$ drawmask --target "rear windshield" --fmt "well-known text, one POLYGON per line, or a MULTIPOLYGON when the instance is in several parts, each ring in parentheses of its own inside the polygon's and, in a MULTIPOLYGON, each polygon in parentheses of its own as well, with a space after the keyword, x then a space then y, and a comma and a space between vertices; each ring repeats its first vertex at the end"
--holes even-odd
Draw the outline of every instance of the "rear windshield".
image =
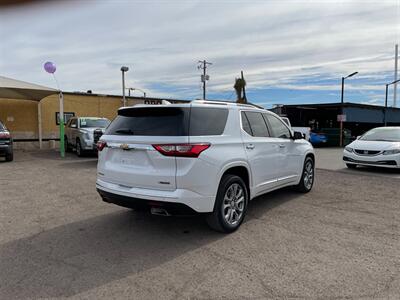
POLYGON ((138 108, 124 109, 119 111, 118 115, 106 130, 105 134, 112 135, 127 135, 150 136, 184 136, 189 135, 193 136, 210 135, 221 135, 224 130, 228 114, 228 109, 211 108, 187 107, 142 107, 138 108))

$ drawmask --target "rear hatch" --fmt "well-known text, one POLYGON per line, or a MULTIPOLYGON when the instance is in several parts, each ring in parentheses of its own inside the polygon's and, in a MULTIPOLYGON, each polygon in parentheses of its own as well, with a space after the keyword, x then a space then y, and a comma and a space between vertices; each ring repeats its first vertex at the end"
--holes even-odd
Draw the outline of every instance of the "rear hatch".
POLYGON ((98 178, 107 182, 114 183, 126 188, 145 188, 163 190, 176 190, 176 157, 164 155, 155 149, 156 145, 188 144, 188 129, 189 105, 176 106, 172 105, 164 106, 159 106, 133 107, 118 110, 118 115, 106 130, 101 139, 106 145, 99 154, 98 171, 98 178))

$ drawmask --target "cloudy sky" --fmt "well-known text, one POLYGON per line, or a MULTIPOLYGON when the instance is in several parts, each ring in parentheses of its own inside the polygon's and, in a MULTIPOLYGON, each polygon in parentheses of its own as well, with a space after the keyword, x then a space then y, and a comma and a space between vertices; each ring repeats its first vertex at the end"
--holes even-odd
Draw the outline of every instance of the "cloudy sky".
POLYGON ((346 81, 345 101, 380 104, 384 102, 384 84, 394 80, 394 45, 400 42, 400 0, 360 1, 273 1, 237 0, 191 1, 168 0, 128 1, 83 0, 79 1, 46 1, 38 4, 0 9, 0 75, 54 87, 53 79, 43 71, 43 63, 48 60, 56 62, 58 68, 56 74, 62 89, 68 91, 85 91, 90 89, 97 93, 121 94, 121 64, 131 68, 127 75, 127 86, 144 89, 149 96, 168 98, 191 99, 201 98, 200 72, 197 68, 197 61, 205 59, 213 63, 209 70, 208 99, 234 100, 233 82, 243 69, 247 83, 248 99, 269 108, 274 104, 335 102, 340 100, 340 78, 355 71, 360 73, 346 81))

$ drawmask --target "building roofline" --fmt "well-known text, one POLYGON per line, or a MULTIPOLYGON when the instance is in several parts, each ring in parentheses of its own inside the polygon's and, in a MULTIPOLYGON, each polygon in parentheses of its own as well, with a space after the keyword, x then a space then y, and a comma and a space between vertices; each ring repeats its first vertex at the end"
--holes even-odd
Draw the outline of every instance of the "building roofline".
MULTIPOLYGON (((279 105, 281 104, 277 105, 272 109, 280 107, 291 107, 293 108, 298 107, 298 108, 302 107, 306 107, 313 108, 311 107, 320 108, 328 107, 326 108, 333 107, 340 107, 342 103, 338 102, 333 102, 331 103, 320 103, 310 104, 312 103, 304 104, 292 104, 284 105, 286 104, 279 105)), ((367 104, 348 102, 344 102, 343 105, 345 107, 356 107, 361 108, 380 109, 384 109, 384 106, 367 104)), ((400 111, 400 108, 396 107, 388 107, 390 106, 386 107, 389 109, 398 110, 400 111)))
MULTIPOLYGON (((161 101, 164 100, 176 102, 189 102, 192 100, 180 99, 174 99, 167 97, 161 98, 155 97, 151 97, 145 96, 147 97, 140 96, 142 97, 136 96, 125 96, 126 99, 137 100, 157 100, 161 101)), ((109 97, 117 98, 121 98, 122 101, 122 95, 108 94, 97 93, 77 92, 71 92, 63 91, 64 96, 65 95, 69 95, 88 96, 109 97)))

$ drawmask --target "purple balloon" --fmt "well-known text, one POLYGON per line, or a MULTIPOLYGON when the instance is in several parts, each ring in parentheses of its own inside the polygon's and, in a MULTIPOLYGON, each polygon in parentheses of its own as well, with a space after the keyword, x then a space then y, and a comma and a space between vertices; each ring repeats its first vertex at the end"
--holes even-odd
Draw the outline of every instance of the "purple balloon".
POLYGON ((48 61, 50 62, 46 62, 44 65, 44 67, 45 71, 52 74, 55 73, 56 69, 56 65, 52 62, 48 61))

